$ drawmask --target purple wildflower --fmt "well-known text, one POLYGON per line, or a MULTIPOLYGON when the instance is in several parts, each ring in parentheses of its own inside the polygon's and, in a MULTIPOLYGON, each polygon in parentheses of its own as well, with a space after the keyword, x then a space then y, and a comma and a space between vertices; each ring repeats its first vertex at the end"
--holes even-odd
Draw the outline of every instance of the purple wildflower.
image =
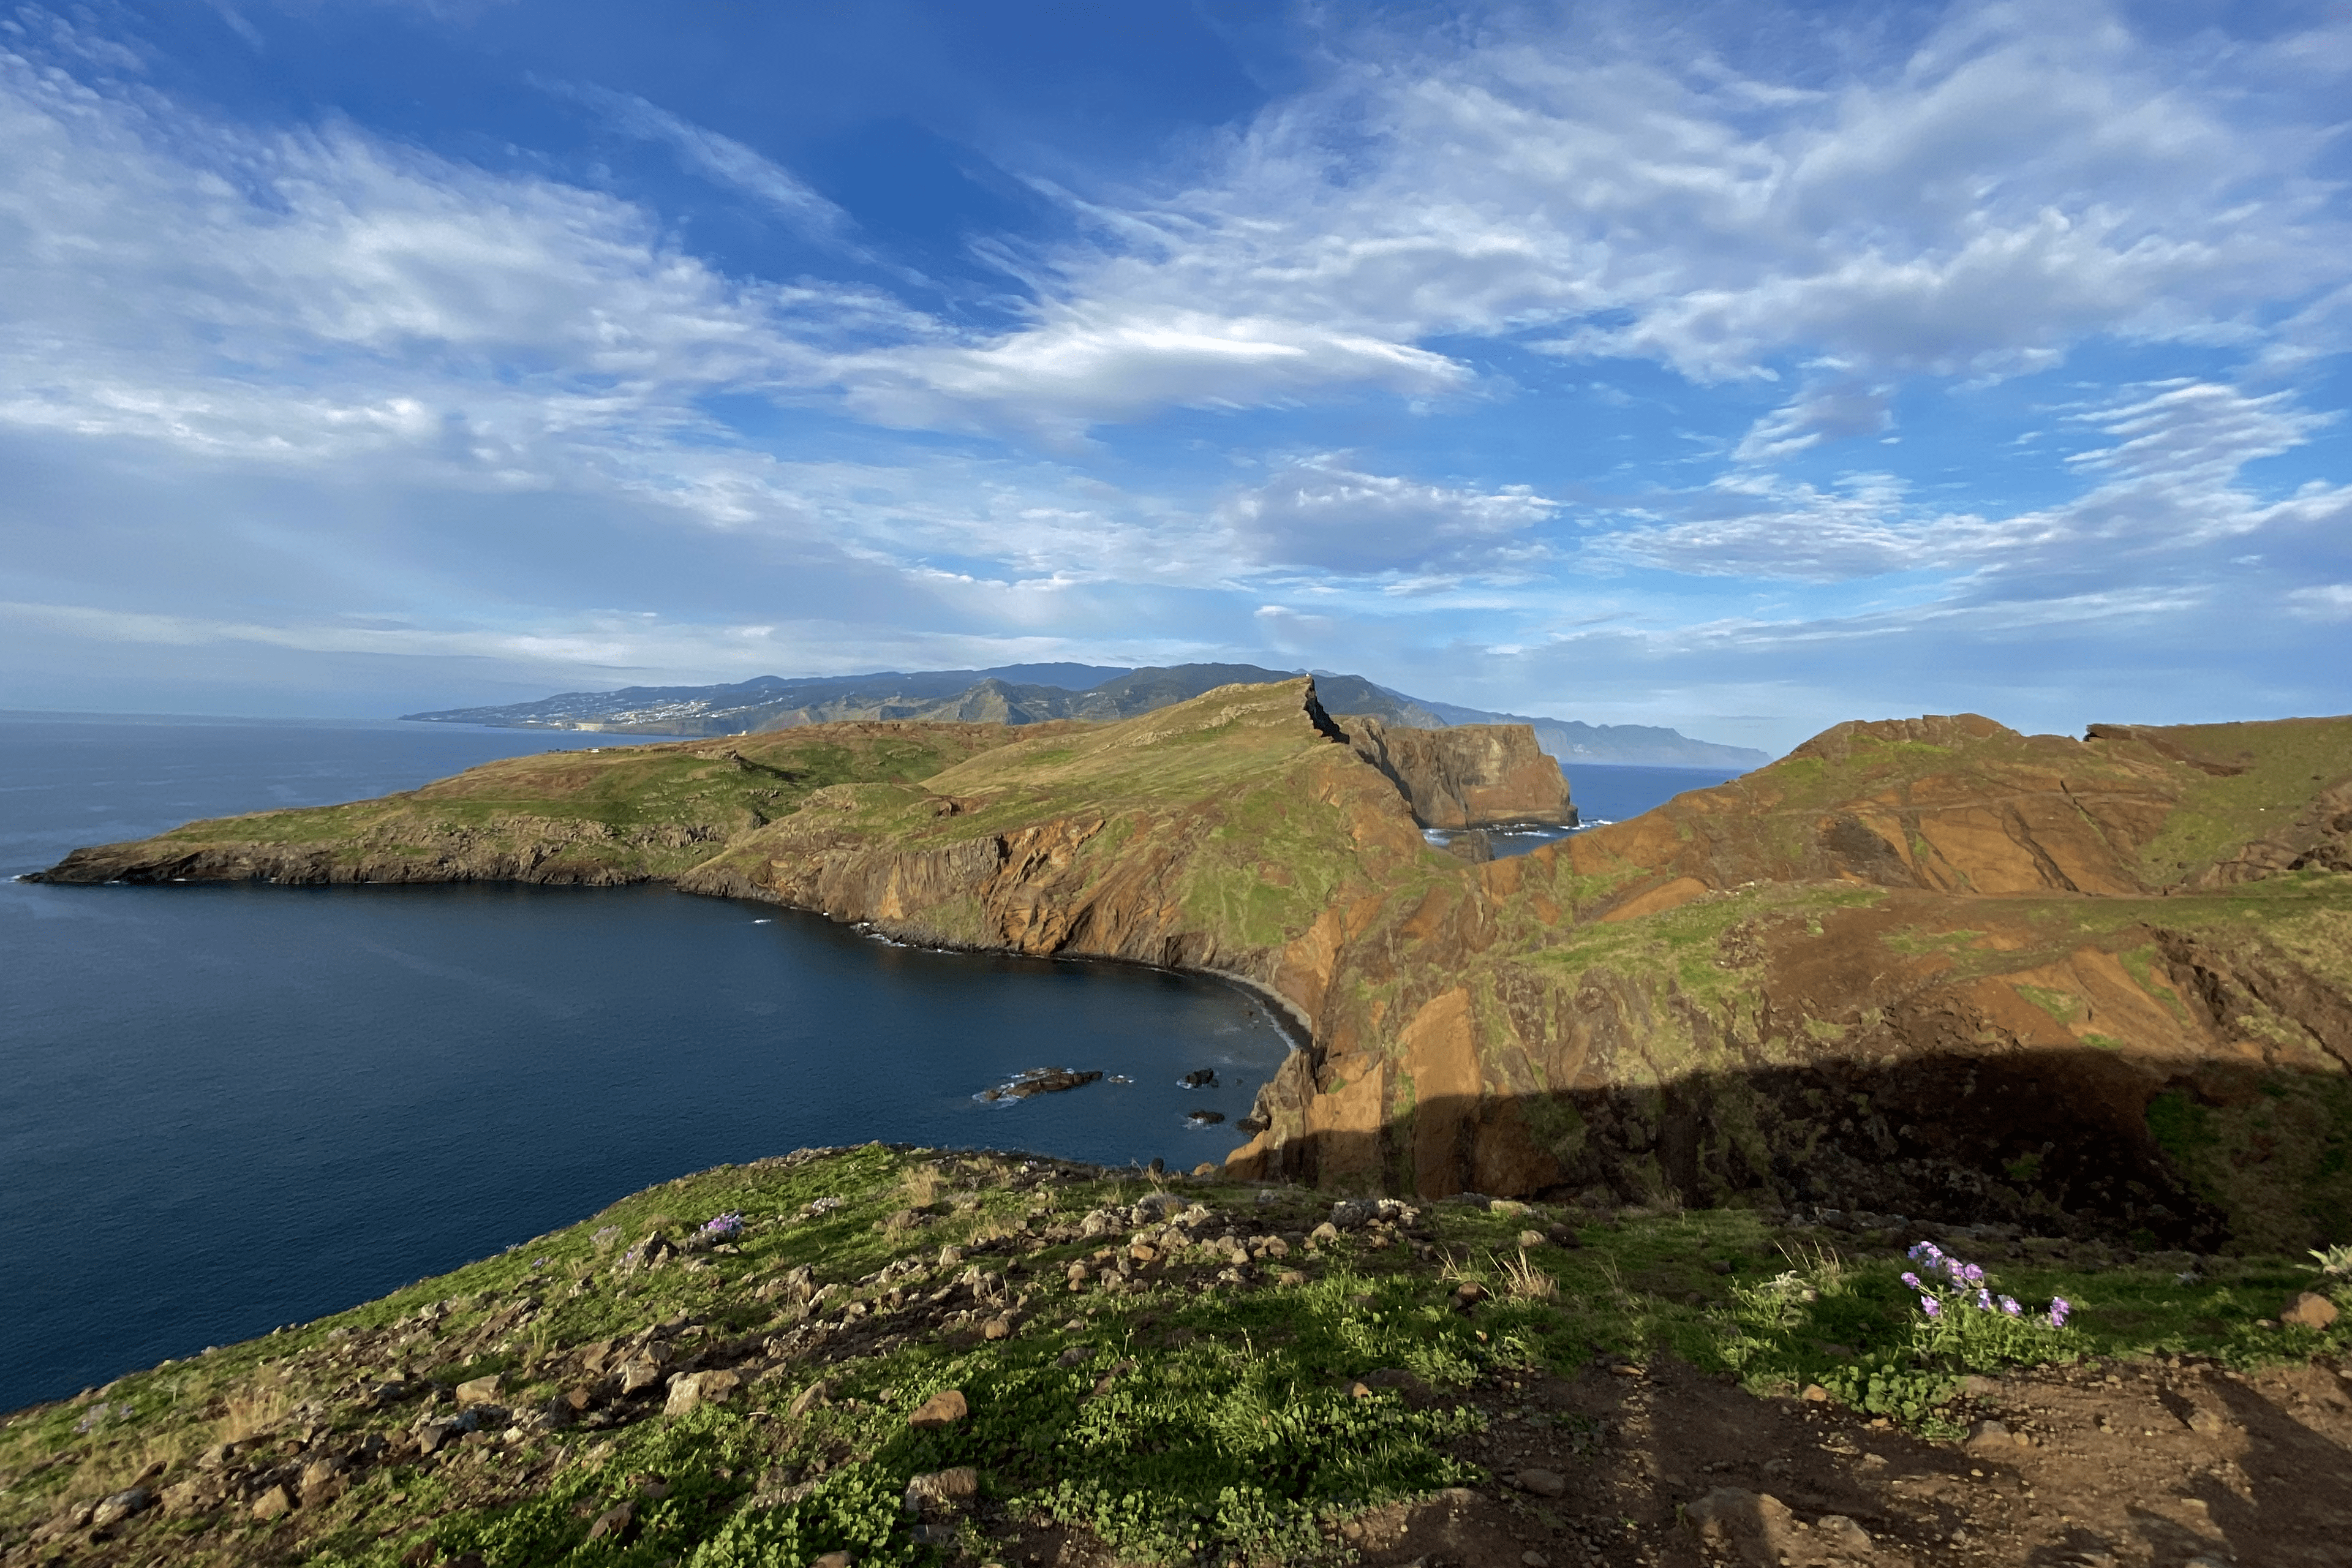
POLYGON ((2071 1304, 2063 1298, 2053 1299, 2048 1313, 2048 1321, 2053 1328, 2063 1328, 2072 1310, 2071 1304))
POLYGON ((1941 1307, 1939 1301, 1932 1295, 1924 1295, 1920 1298, 1922 1311, 1930 1318, 1938 1318, 1941 1314, 1941 1307))
POLYGON ((1979 1265, 1967 1264, 1958 1270, 1958 1277, 1972 1284, 1980 1283, 1984 1278, 1984 1270, 1979 1265))
POLYGON ((1993 1301, 1990 1290, 1980 1287, 1977 1293, 1976 1303, 1979 1310, 1990 1311, 1993 1310, 1993 1301))
POLYGON ((1916 1291, 1920 1290, 1924 1288, 1920 1279, 1915 1272, 1906 1271, 1900 1276, 1902 1280, 1907 1287, 1916 1291))
POLYGON ((2021 1304, 2012 1297, 2004 1295, 2000 1299, 2001 1310, 2010 1317, 2016 1318, 2021 1314, 2021 1304))
POLYGON ((740 1234, 743 1227, 743 1216, 739 1213, 730 1211, 714 1217, 700 1227, 701 1234, 716 1240, 731 1240, 740 1234))

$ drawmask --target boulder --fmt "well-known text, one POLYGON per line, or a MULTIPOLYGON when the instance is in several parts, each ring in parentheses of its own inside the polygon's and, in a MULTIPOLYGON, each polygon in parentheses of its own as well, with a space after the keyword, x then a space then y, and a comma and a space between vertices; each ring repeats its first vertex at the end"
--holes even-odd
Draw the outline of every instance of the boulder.
POLYGON ((732 1371, 713 1370, 680 1375, 671 1382, 664 1414, 670 1416, 685 1415, 704 1405, 722 1403, 730 1398, 742 1383, 740 1375, 732 1371))
POLYGON ((314 1507, 341 1494, 344 1488, 342 1478, 344 1465, 341 1460, 328 1457, 314 1460, 305 1466, 299 1479, 299 1498, 304 1507, 314 1507))
POLYGON ((935 1394, 910 1415, 908 1425, 916 1430, 935 1430, 949 1427, 963 1421, 969 1414, 969 1406, 964 1394, 959 1390, 949 1389, 935 1394))
POLYGON ((2326 1330, 2336 1321, 2340 1314, 2335 1303, 2326 1297, 2314 1292, 2305 1291, 2295 1296, 2280 1313, 2281 1323, 2316 1330, 2326 1330))
POLYGON ((1816 1543, 1852 1557, 1866 1557, 1874 1551, 1874 1542, 1866 1531, 1849 1517, 1832 1514, 1822 1516, 1814 1522, 1813 1531, 1816 1543))
POLYGON ((251 1517, 257 1521, 269 1521, 279 1518, 291 1511, 294 1506, 294 1499, 286 1487, 281 1484, 270 1487, 255 1500, 251 1508, 251 1517))
POLYGON ((1792 1559, 1799 1556, 1790 1510, 1776 1498, 1735 1488, 1718 1488, 1686 1507, 1685 1518, 1704 1542, 1735 1554, 1754 1568, 1776 1568, 1785 1552, 1792 1559))
POLYGON ((502 1391, 502 1377, 494 1373, 458 1384, 456 1390, 457 1403, 461 1409, 469 1405, 494 1402, 502 1391))
POLYGON ((1519 1470, 1515 1481, 1519 1489, 1539 1497, 1556 1499, 1565 1495, 1567 1489, 1566 1479, 1556 1471, 1538 1468, 1519 1470))
POLYGON ((920 1517, 925 1511, 961 1508, 978 1494, 978 1474, 973 1467, 957 1467, 935 1472, 917 1475, 910 1479, 904 1497, 904 1512, 910 1517, 920 1517))
POLYGON ((1965 1446, 1971 1452, 1979 1454, 2012 1448, 2015 1445, 2012 1434, 2003 1422, 1997 1420, 1984 1420, 1972 1424, 1965 1446))
POLYGON ((89 1522, 90 1528, 103 1530, 147 1510, 156 1501, 154 1495, 145 1486, 135 1486, 106 1497, 92 1511, 89 1522))

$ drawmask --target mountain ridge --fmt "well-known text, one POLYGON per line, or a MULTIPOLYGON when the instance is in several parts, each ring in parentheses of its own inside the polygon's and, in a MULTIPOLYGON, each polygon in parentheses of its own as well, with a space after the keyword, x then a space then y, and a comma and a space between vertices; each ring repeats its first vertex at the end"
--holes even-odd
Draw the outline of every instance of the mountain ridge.
MULTIPOLYGON (((1183 701, 1222 686, 1284 681, 1304 674, 1241 664, 1200 663, 1132 668, 1066 663, 800 679, 761 676, 742 682, 695 687, 628 687, 606 692, 566 692, 533 702, 407 713, 401 721, 698 737, 767 731, 852 720, 989 722, 1022 725, 1070 718, 1108 723, 1183 701)), ((1395 728, 1442 729, 1468 725, 1526 724, 1535 731, 1540 751, 1563 762, 1625 765, 1753 768, 1771 760, 1767 752, 1693 739, 1664 726, 1594 725, 1549 717, 1497 713, 1415 698, 1352 675, 1316 671, 1317 688, 1334 716, 1374 718, 1395 728)))

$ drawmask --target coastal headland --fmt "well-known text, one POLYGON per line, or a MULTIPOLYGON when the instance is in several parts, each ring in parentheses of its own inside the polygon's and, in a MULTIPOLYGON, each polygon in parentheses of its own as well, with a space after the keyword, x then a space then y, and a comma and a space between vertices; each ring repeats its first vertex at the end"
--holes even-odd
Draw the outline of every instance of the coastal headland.
POLYGON ((1226 689, 1115 725, 860 723, 506 761, 377 802, 215 820, 68 857, 49 881, 646 882, 815 910, 919 943, 1133 961, 1232 975, 1284 1002, 1303 1037, 1225 1163, 1167 1177, 1018 1154, 883 1147, 809 1151, 667 1182, 568 1228, 336 1316, 139 1373, 0 1426, 0 1563, 427 1564, 892 1564, 1938 1563, 1965 1548, 1996 1561, 2323 1561, 2341 1538, 2352 1317, 2352 720, 2024 736, 1973 716, 1843 725, 1746 778, 1512 859, 1472 864, 1424 837, 1436 826, 1573 821, 1559 773, 1507 726, 1412 734, 1325 714, 1308 680, 1226 689))
POLYGON ((1757 773, 1520 858, 1475 866, 1430 847, 1424 827, 1574 820, 1559 772, 1513 726, 1406 731, 1326 714, 1305 679, 1223 689, 1112 725, 844 722, 723 739, 507 760, 384 800, 194 823, 149 840, 78 851, 45 875, 51 881, 247 879, 306 884, 505 879, 593 886, 643 880, 823 911, 912 942, 1131 961, 1234 975, 1281 1001, 1308 1038, 1261 1095, 1231 1173, 1353 1192, 1739 1202, 2141 1234, 2168 1245, 2284 1248, 2352 1238, 2352 719, 2151 729, 2095 725, 2085 740, 2021 735, 1976 716, 1843 724, 1757 773))

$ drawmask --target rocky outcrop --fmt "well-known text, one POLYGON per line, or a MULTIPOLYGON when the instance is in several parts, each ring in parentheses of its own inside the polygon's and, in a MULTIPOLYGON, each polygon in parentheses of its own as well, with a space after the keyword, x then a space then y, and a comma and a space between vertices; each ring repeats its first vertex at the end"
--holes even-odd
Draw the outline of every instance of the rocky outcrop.
POLYGON ((1428 829, 1464 829, 1509 826, 1573 826, 1578 820, 1565 776, 1556 761, 1540 752, 1533 730, 1526 725, 1465 726, 1440 730, 1391 727, 1372 717, 1343 717, 1338 721, 1352 750, 1391 781, 1409 802, 1417 823, 1428 829))

